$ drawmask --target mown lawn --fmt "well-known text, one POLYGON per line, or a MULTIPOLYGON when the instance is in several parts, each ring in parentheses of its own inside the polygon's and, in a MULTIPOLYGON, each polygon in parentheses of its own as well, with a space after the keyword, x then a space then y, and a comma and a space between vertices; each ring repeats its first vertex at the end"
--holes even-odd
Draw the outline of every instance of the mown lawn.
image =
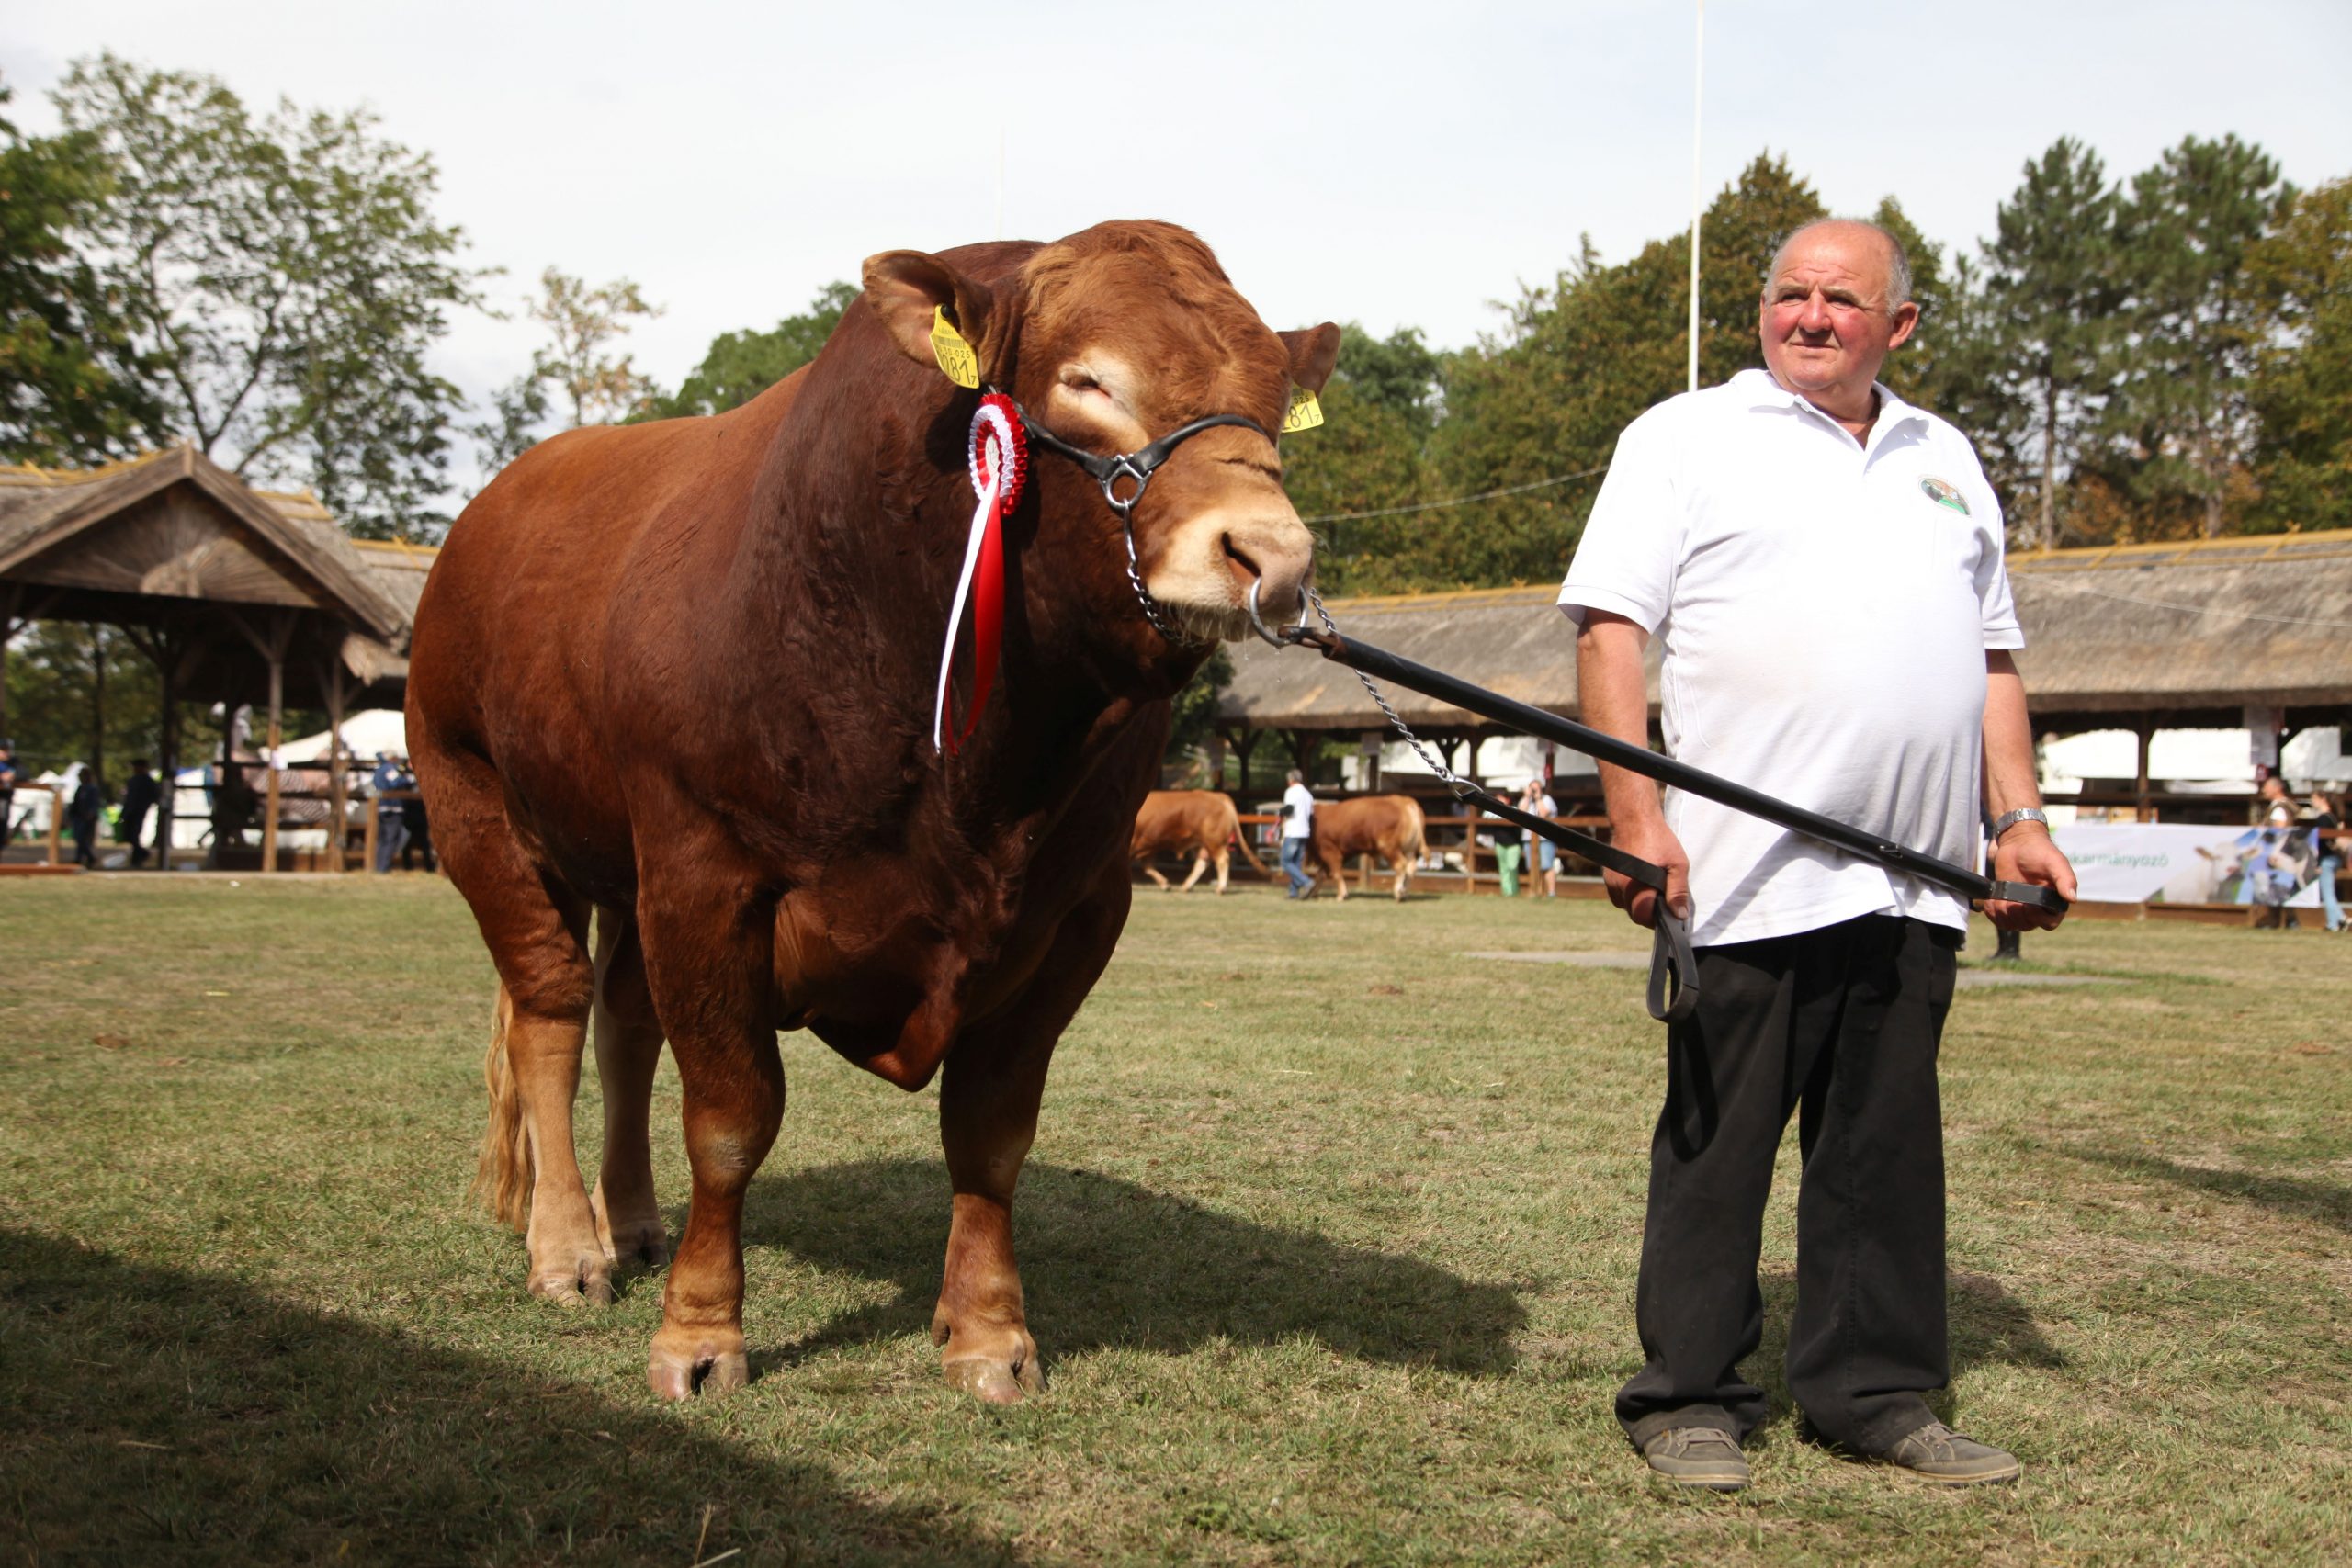
MULTIPOLYGON (((1758 1484, 1733 1499, 1673 1495, 1650 1483, 1609 1419, 1610 1394, 1637 1360, 1631 1319, 1647 1133, 1661 1079, 1661 1035, 1640 1010, 1637 973, 1464 956, 1638 946, 1606 906, 1451 898, 1288 906, 1267 891, 1139 897, 1123 952, 1062 1046, 1020 1210, 1026 1285, 1053 1391, 1010 1413, 976 1407, 944 1387, 925 1333, 947 1220, 931 1108, 788 1036, 792 1104, 747 1219, 754 1385, 727 1402, 661 1408, 641 1378, 661 1280, 639 1275, 612 1310, 566 1312, 524 1297, 521 1244, 468 1209, 490 974, 459 899, 435 880, 89 879, 0 886, 0 1557, 12 1563, 494 1562, 1293 1562, 2342 1561, 2352 1526, 2352 941, 2229 930, 2085 926, 2028 943, 2038 971, 2108 977, 2097 986, 1963 990, 1946 1044, 1958 1424, 2025 1456, 2023 1485, 1951 1495, 1808 1448, 1784 1405, 1753 1448, 1758 1484)), ((1763 1283, 1776 1318, 1792 1293, 1793 1157, 1776 1193, 1763 1283)), ((684 1177, 666 1064, 655 1156, 675 1235, 684 1177)), ((1750 1369, 1778 1382, 1779 1325, 1750 1369)))

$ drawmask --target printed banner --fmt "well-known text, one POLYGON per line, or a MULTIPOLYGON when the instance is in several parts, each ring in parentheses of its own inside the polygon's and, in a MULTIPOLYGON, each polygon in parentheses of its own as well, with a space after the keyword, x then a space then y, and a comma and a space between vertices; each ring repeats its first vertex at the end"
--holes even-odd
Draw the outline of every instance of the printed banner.
POLYGON ((2317 907, 2319 854, 2315 835, 2305 829, 2248 829, 2168 824, 2080 824, 2058 828, 2054 837, 2076 870, 2082 899, 2107 902, 2149 902, 2317 907))

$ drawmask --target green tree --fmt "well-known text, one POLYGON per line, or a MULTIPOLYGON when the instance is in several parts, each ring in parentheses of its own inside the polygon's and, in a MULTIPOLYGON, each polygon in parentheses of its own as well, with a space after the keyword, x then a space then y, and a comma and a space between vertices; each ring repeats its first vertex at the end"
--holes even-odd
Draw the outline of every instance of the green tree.
POLYGON ((2259 530, 2352 527, 2352 179, 2339 179, 2300 195, 2278 230, 2249 248, 2246 268, 2267 303, 2271 332, 2256 355, 2247 398, 2259 422, 2255 460, 2260 492, 2251 523, 2259 530))
POLYGON ((1419 327, 1402 327, 1385 339, 1374 339, 1358 321, 1342 325, 1341 347, 1332 378, 1335 384, 1346 386, 1354 399, 1396 414, 1417 440, 1426 440, 1434 426, 1441 403, 1442 355, 1428 346, 1419 327))
POLYGON ((2295 192, 2280 181, 2277 161, 2232 135, 2211 142, 2190 135, 2136 177, 2119 214, 2117 246, 2131 299, 2123 316, 2131 334, 2103 426, 2110 440, 2097 464, 2112 485, 2133 503, 2145 532, 2196 531, 2210 538, 2223 531, 2234 491, 2245 491, 2258 426, 2246 395, 2269 330, 2269 311, 2246 262, 2250 247, 2292 208, 2295 192))
MULTIPOLYGON (((160 740, 160 682, 154 666, 126 634, 117 628, 65 622, 40 622, 26 630, 11 644, 5 664, 9 728, 17 757, 34 772, 62 771, 71 761, 96 759, 109 785, 118 791, 134 757, 157 764, 160 740)), ((184 767, 218 750, 218 723, 193 703, 182 706, 179 755, 184 767)))
POLYGON ((288 101, 259 121, 215 78, 143 69, 108 54, 76 63, 53 96, 68 131, 89 138, 111 164, 118 189, 92 226, 92 263, 130 321, 137 345, 152 362, 166 428, 253 480, 307 483, 349 529, 368 536, 428 536, 441 525, 450 422, 462 403, 457 389, 425 365, 454 309, 478 304, 474 273, 457 263, 463 235, 431 216, 437 178, 432 160, 378 136, 372 114, 301 111, 288 101))
POLYGON ((1319 398, 1326 416, 1323 426, 1283 438, 1284 485, 1294 504, 1317 536, 1317 582, 1331 593, 1391 591, 1400 585, 1393 567, 1413 524, 1410 515, 1376 515, 1413 505, 1422 500, 1425 448, 1436 417, 1441 358, 1423 343, 1419 328, 1403 328, 1383 341, 1353 322, 1344 324, 1337 367, 1319 398))
POLYGON ((1174 699, 1170 737, 1163 754, 1163 773, 1180 771, 1193 783, 1206 785, 1208 751, 1215 731, 1216 709, 1220 695, 1230 683, 1234 671, 1227 649, 1219 645, 1174 699))
POLYGON ((2071 138, 2063 138, 2025 168, 2025 181, 1997 212, 1996 238, 1985 244, 1985 322, 1997 346, 2000 378, 2010 389, 2006 404, 2018 423, 1995 434, 2005 447, 2030 454, 2035 491, 2030 520, 2013 519, 2023 546, 2054 547, 2061 527, 2060 486, 2079 450, 2093 438, 2113 378, 2117 313, 2122 302, 2114 241, 2119 199, 2096 152, 2071 138))
MULTIPOLYGON (((95 268, 79 253, 78 238, 114 195, 114 176, 94 138, 85 134, 24 139, 10 121, 0 117, 0 457, 17 463, 85 464, 128 453, 154 434, 161 412, 145 388, 143 370, 121 311, 95 268)), ((14 96, 0 86, 0 107, 14 96)))
POLYGON ((619 422, 643 412, 658 391, 653 383, 634 368, 633 356, 611 351, 630 331, 633 319, 659 317, 662 308, 646 302, 638 285, 625 277, 594 288, 551 265, 543 271, 540 294, 526 303, 527 313, 547 327, 553 344, 535 358, 531 378, 549 383, 570 403, 572 426, 619 422))
MULTIPOLYGON (((1433 489, 1454 496, 1542 484, 1523 493, 1425 514, 1396 569, 1423 587, 1555 580, 1563 574, 1620 433, 1640 412, 1687 386, 1689 235, 1652 242, 1626 262, 1605 265, 1588 240, 1579 257, 1547 288, 1523 290, 1503 332, 1449 361, 1444 378, 1443 413, 1432 438, 1433 489)), ((1761 154, 1708 206, 1701 226, 1700 382, 1711 386, 1760 361, 1756 319, 1763 273, 1781 238, 1825 211, 1816 194, 1781 158, 1761 154)))
POLYGON ((719 413, 741 405, 815 358, 859 290, 848 282, 836 281, 820 288, 805 313, 786 317, 768 332, 737 331, 715 337, 700 365, 689 375, 673 396, 656 396, 639 418, 666 418, 719 413))

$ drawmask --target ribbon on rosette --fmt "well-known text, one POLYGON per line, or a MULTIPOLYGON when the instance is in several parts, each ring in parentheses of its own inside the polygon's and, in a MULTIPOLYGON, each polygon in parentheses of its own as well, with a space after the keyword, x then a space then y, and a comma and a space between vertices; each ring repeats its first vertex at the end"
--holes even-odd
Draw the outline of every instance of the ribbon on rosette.
POLYGON ((999 660, 1004 598, 1002 520, 1018 503, 1027 473, 1026 437, 1016 405, 1003 393, 989 392, 978 400, 967 439, 967 462, 977 501, 942 652, 934 712, 933 742, 940 753, 952 756, 974 730, 993 684, 999 660), (959 633, 968 604, 971 622, 971 695, 959 729, 951 721, 951 686, 959 633))

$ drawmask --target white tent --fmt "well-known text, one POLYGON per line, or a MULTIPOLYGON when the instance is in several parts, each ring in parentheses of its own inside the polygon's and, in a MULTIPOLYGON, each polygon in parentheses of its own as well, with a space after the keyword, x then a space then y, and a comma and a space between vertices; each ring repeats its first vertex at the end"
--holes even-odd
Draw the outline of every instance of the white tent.
MULTIPOLYGON (((2250 793, 2255 786, 2249 733, 2242 729, 2159 730, 2152 737, 2149 773, 2156 787, 2178 792, 2250 793)), ((2081 733, 2048 743, 2042 750, 2042 783, 2055 793, 2072 792, 2085 778, 2132 780, 2137 773, 2137 740, 2129 729, 2081 733)), ((2282 772, 2290 781, 2342 781, 2352 775, 2352 763, 2338 748, 2339 730, 2332 725, 2306 728, 2289 739, 2281 752, 2282 772)))
MULTIPOLYGON (((407 755, 403 713, 393 709, 369 709, 347 716, 342 728, 346 761, 372 760, 386 754, 407 755)), ((323 762, 329 751, 329 732, 322 731, 287 742, 281 749, 282 757, 291 764, 323 762)))

